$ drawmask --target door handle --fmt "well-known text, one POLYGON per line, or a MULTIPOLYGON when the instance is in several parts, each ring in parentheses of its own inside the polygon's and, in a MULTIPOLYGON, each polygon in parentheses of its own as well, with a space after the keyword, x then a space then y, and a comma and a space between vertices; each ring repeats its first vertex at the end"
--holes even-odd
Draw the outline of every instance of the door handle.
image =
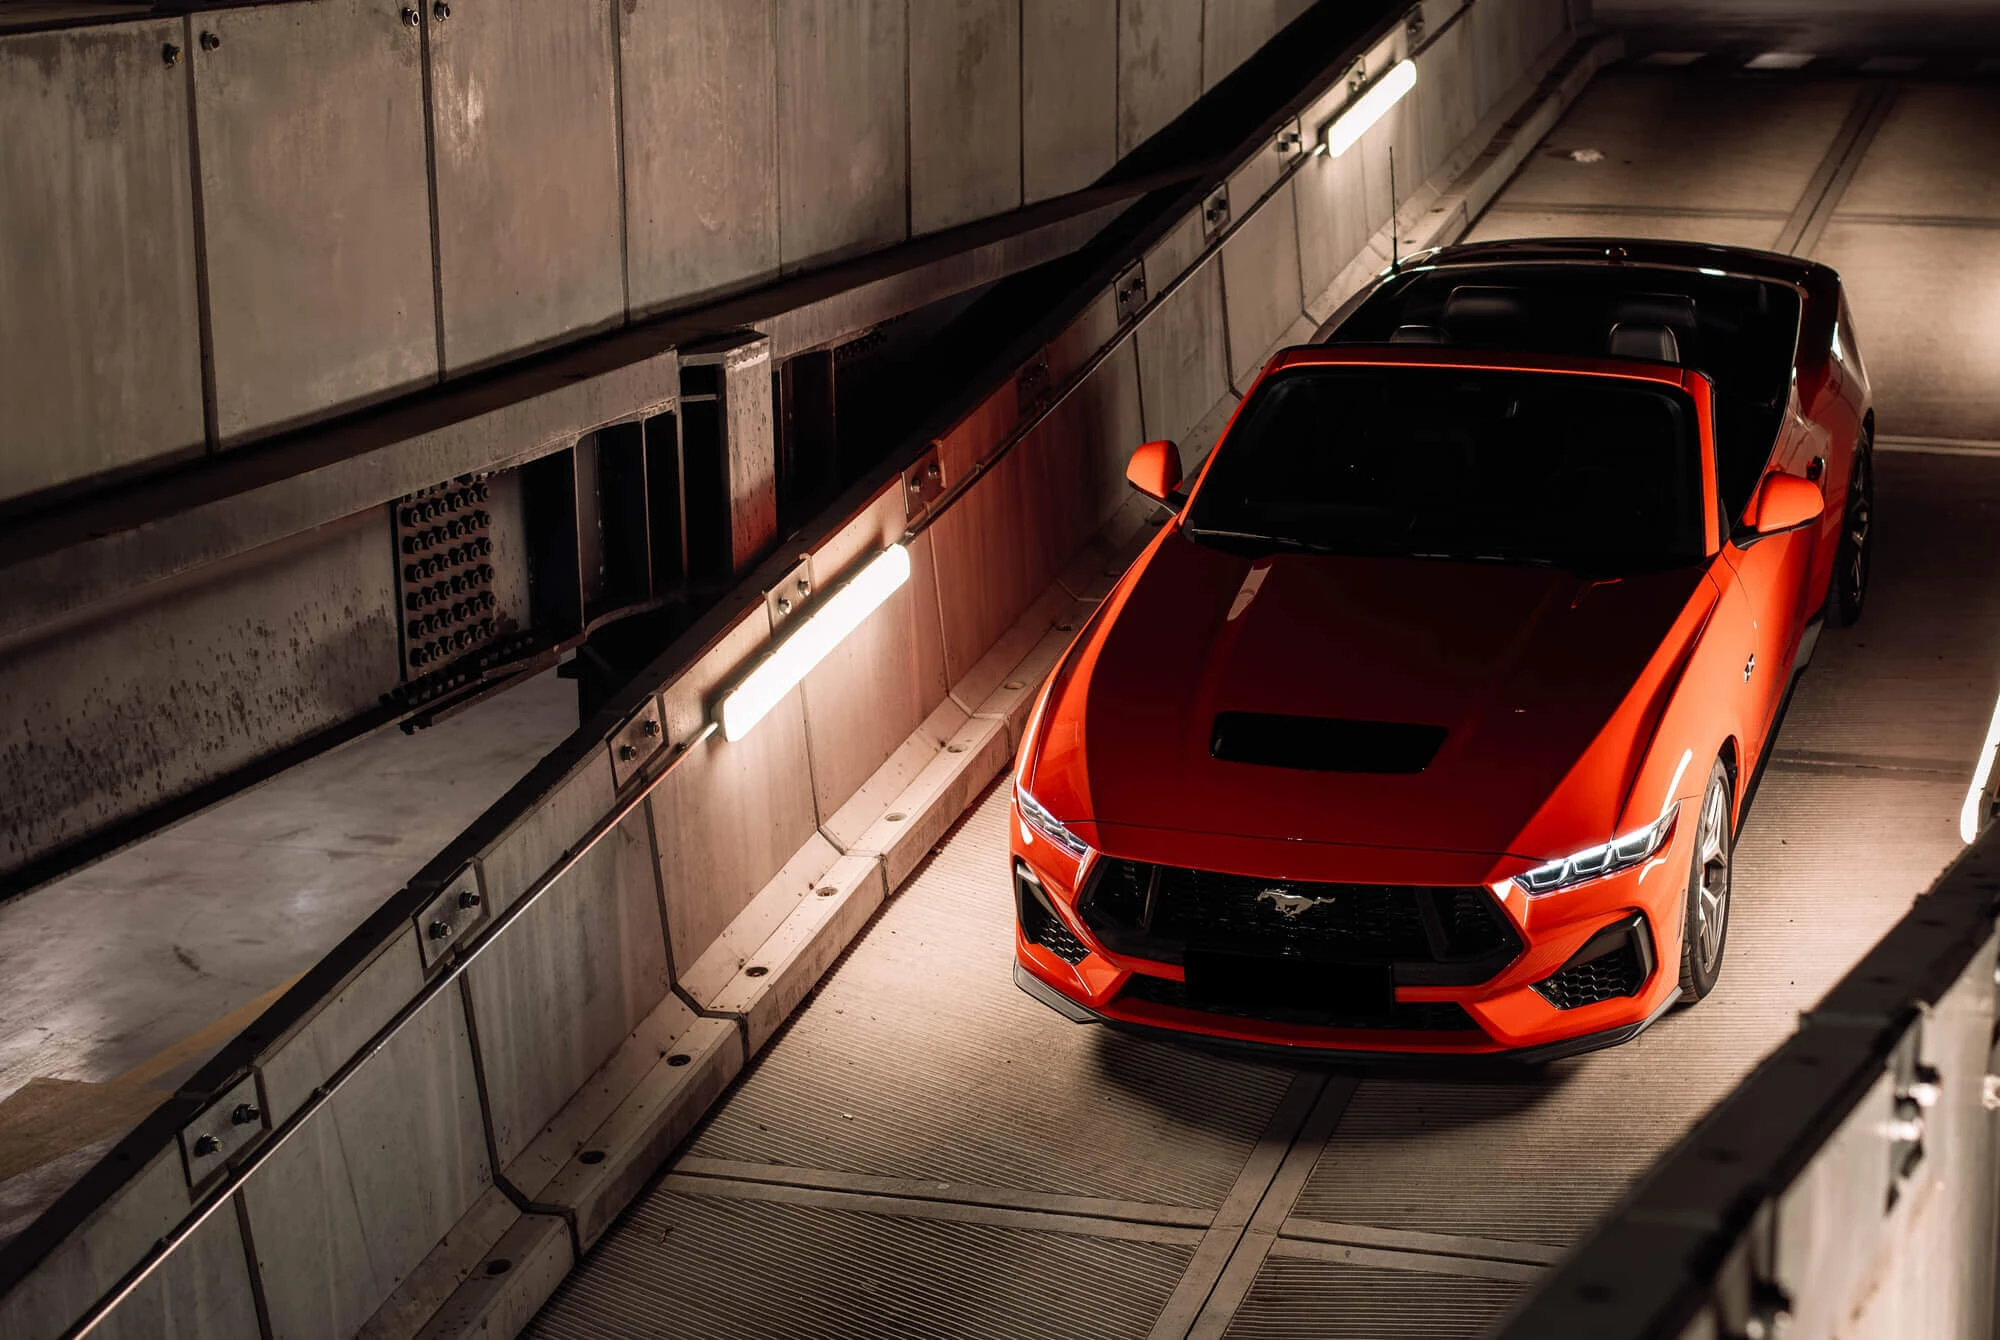
POLYGON ((1754 651, 1746 661, 1743 672, 1743 677, 1746 683, 1750 679, 1755 667, 1756 659, 1754 651))
POLYGON ((1810 481, 1816 482, 1822 477, 1825 467, 1825 458, 1821 456, 1814 456, 1809 463, 1806 472, 1806 478, 1810 481))

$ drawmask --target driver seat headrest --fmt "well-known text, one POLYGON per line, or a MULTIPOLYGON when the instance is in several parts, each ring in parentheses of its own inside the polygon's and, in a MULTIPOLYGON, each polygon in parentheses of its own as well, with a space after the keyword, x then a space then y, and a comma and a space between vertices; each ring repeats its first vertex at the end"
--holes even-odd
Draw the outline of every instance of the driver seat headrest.
POLYGON ((1679 345, 1673 330, 1668 325, 1633 322, 1620 322, 1612 326, 1608 342, 1608 353, 1613 357, 1641 359, 1676 364, 1680 363, 1679 345))

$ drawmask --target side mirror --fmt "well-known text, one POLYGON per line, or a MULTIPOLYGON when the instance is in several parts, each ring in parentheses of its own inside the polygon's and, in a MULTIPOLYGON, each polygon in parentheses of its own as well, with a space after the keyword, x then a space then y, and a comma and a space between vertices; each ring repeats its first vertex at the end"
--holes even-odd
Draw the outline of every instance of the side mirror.
POLYGON ((1765 477, 1758 491, 1753 512, 1755 531, 1762 535, 1795 529, 1810 523, 1822 516, 1824 505, 1819 486, 1801 477, 1774 472, 1765 477))
POLYGON ((1168 502, 1184 480, 1178 447, 1170 439, 1145 442, 1132 455, 1126 473, 1128 482, 1143 494, 1161 502, 1168 502))

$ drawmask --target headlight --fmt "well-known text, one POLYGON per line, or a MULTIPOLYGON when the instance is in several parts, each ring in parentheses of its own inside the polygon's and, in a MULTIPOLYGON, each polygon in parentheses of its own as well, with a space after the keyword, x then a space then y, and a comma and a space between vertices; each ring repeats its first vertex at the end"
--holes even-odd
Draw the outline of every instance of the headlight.
POLYGON ((1531 896, 1549 893, 1629 869, 1646 861, 1668 842, 1673 832, 1678 809, 1678 804, 1670 806, 1656 823, 1617 838, 1606 844, 1584 850, 1513 876, 1513 881, 1531 896))
POLYGON ((1061 824, 1017 782, 1014 789, 1016 803, 1024 821, 1033 832, 1040 835, 1075 859, 1081 860, 1089 849, 1085 843, 1061 824))

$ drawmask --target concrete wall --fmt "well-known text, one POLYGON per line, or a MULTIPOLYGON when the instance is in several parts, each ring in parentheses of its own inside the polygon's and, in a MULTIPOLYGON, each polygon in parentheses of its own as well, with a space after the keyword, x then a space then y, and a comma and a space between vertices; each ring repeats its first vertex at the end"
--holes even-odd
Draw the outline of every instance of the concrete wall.
MULTIPOLYGON (((260 1083, 270 1123, 282 1123, 444 966, 441 946, 492 946, 310 1119, 240 1196, 252 1247, 234 1238, 172 1257, 159 1287, 183 1291, 189 1332, 223 1330, 254 1269, 277 1334, 396 1336, 517 1330, 892 892, 1015 752, 1038 683, 1154 528, 1121 477, 1131 446, 1147 437, 1178 436, 1190 463, 1206 450, 1269 347, 1312 329, 1301 265, 1309 218, 1296 145, 1249 145, 1227 181, 1237 232, 1206 237, 1199 209, 1176 221, 1142 256, 1154 302, 1139 322, 1120 324, 1111 287, 1093 294, 1036 358, 1067 398, 1038 422, 1014 378, 1000 384, 935 446, 944 486, 977 480, 912 543, 912 578, 740 741, 700 733, 718 694, 786 629, 767 591, 828 590, 904 533, 912 518, 905 476, 888 473, 773 559, 383 909, 338 980, 321 980, 280 1033, 223 1057, 188 1086, 260 1083), (489 943, 491 925, 546 889, 489 943)), ((125 1237, 87 1223, 0 1305, 0 1328, 29 1337, 50 1333, 188 1202, 177 1161, 152 1182, 132 1181, 113 1206, 162 1203, 125 1237)), ((1524 61, 1482 134, 1528 96, 1565 35, 1552 32, 1524 61)), ((1531 3, 1481 0, 1493 14, 1534 14, 1531 3)), ((1344 270, 1366 260, 1373 230, 1362 231, 1344 270)))
POLYGON ((0 401, 17 408, 0 425, 0 501, 229 447, 587 332, 1079 189, 1182 110, 1304 7, 1301 0, 925 0, 470 0, 445 10, 381 0, 327 0, 0 38, 0 179, 0 401))

